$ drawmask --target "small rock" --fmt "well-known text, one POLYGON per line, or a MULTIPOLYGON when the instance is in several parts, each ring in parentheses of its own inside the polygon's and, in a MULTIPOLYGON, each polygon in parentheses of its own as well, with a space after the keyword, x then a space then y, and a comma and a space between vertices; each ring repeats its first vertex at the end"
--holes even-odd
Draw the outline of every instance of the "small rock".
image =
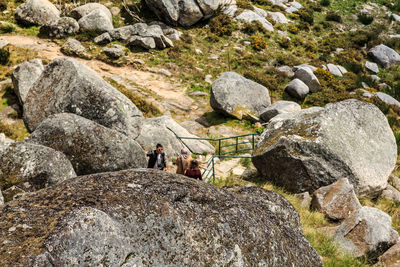
POLYGON ((383 68, 387 68, 391 66, 400 62, 400 55, 394 50, 390 48, 385 45, 381 44, 381 45, 376 46, 371 49, 368 51, 368 55, 373 58, 376 63, 380 64, 383 68))
POLYGON ((392 228, 392 220, 389 215, 378 209, 365 206, 352 214, 342 222, 333 239, 342 247, 344 251, 351 254, 356 257, 368 256, 372 260, 376 259, 392 246, 400 241, 399 236, 396 230, 392 228))
POLYGON ((94 43, 100 45, 105 45, 111 42, 112 40, 112 39, 109 33, 107 32, 104 33, 100 35, 95 38, 94 39, 94 43))
POLYGON ((108 47, 103 49, 102 51, 105 55, 111 59, 115 60, 126 55, 124 51, 125 49, 126 48, 120 45, 115 44, 111 47, 108 47))
POLYGON ((24 25, 39 25, 39 26, 55 24, 59 20, 60 12, 52 3, 46 0, 29 0, 24 3, 16 8, 15 13, 15 19, 20 23, 24 25))
POLYGON ((120 8, 116 7, 112 7, 110 10, 111 14, 114 16, 118 16, 119 15, 121 11, 120 8))
POLYGON ((387 199, 395 201, 400 202, 400 192, 394 187, 390 185, 388 185, 386 189, 382 191, 381 198, 387 199))
POLYGON ((366 69, 368 69, 370 71, 374 73, 379 73, 379 69, 377 64, 369 61, 366 61, 365 65, 366 69))
POLYGON ((251 42, 247 41, 244 41, 243 44, 246 45, 251 45, 251 42))
POLYGON ((371 75, 371 78, 376 82, 378 82, 382 79, 376 75, 371 75))
POLYGON ((209 58, 213 60, 216 60, 220 58, 220 56, 213 54, 211 54, 209 58))
POLYGON ((257 21, 261 23, 264 28, 268 31, 274 31, 273 25, 267 20, 266 19, 255 12, 250 10, 244 10, 240 15, 236 16, 235 20, 242 20, 246 22, 251 23, 257 21))
POLYGON ((320 84, 318 79, 310 69, 310 68, 305 67, 301 67, 295 71, 295 75, 294 77, 301 80, 302 81, 307 85, 311 93, 312 92, 316 92, 320 91, 320 84))
POLYGON ((48 25, 45 25, 40 28, 40 33, 48 36, 52 38, 63 38, 70 35, 77 33, 79 30, 79 26, 78 22, 74 19, 69 17, 62 17, 56 23, 48 25))
POLYGON ((379 258, 379 263, 381 263, 383 267, 399 267, 400 265, 400 243, 397 243, 388 250, 382 255, 379 258))
POLYGON ((383 102, 388 105, 394 105, 400 108, 400 102, 396 100, 396 99, 389 95, 381 92, 378 92, 373 95, 377 97, 378 98, 383 102))
POLYGON ((110 20, 108 14, 106 14, 103 10, 97 9, 91 12, 87 15, 81 18, 78 22, 81 30, 87 31, 102 32, 107 32, 113 30, 113 27, 112 20, 110 20))
POLYGON ((309 193, 307 192, 303 192, 305 193, 295 194, 294 196, 299 199, 301 200, 300 205, 304 208, 305 208, 309 209, 310 207, 312 198, 311 197, 309 193))
POLYGON ((212 75, 209 74, 205 76, 205 81, 210 84, 214 83, 213 82, 211 79, 212 79, 212 75))
POLYGON ((197 92, 190 93, 189 96, 195 97, 208 96, 209 94, 205 92, 195 91, 197 92))
POLYGON ((363 82, 361 84, 364 89, 370 88, 370 87, 367 83, 363 82))
POLYGON ((40 76, 44 70, 44 67, 40 59, 34 59, 30 61, 25 62, 19 65, 13 70, 12 75, 12 79, 14 90, 19 100, 21 105, 23 105, 30 89, 34 83, 40 76))
POLYGON ((264 110, 260 116, 260 119, 265 122, 267 122, 272 118, 278 115, 283 113, 287 113, 299 111, 301 110, 301 106, 298 104, 294 102, 290 101, 279 101, 277 102, 276 102, 270 106, 265 110, 264 110))
POLYGON ((68 56, 75 56, 87 59, 91 57, 86 53, 86 49, 78 40, 71 38, 69 38, 63 45, 61 48, 61 52, 68 56))
POLYGON ((306 64, 304 64, 300 65, 294 66, 292 70, 294 71, 292 72, 296 72, 298 69, 302 68, 306 68, 310 69, 312 72, 316 72, 315 71, 317 68, 314 66, 306 64))
POLYGON ((145 62, 141 59, 135 59, 134 58, 133 63, 141 65, 145 65, 145 62))
POLYGON ((293 80, 285 87, 285 91, 287 91, 289 95, 290 95, 295 98, 300 100, 304 99, 309 92, 309 88, 304 82, 297 78, 293 80))
MULTIPOLYGON (((398 176, 392 175, 391 175, 389 179, 390 182, 392 186, 396 188, 396 189, 400 191, 400 178, 396 177, 398 176)), ((1 144, 1 140, 0 142, 1 144)))
POLYGON ((312 202, 312 208, 321 212, 328 218, 332 220, 341 220, 346 218, 352 213, 360 209, 361 205, 355 194, 353 185, 349 183, 348 179, 344 178, 328 186, 322 187, 317 190, 313 193, 312 202))
POLYGON ((282 66, 277 68, 279 72, 283 73, 286 77, 291 78, 294 76, 294 72, 293 72, 291 67, 287 66, 282 66))
POLYGON ((279 12, 268 12, 268 15, 277 23, 286 24, 290 22, 285 16, 283 13, 279 12))
POLYGON ((199 49, 197 48, 196 47, 195 52, 196 54, 201 55, 204 53, 199 49))
POLYGON ((328 71, 332 74, 336 76, 342 77, 343 76, 341 72, 337 66, 333 64, 327 64, 328 71))

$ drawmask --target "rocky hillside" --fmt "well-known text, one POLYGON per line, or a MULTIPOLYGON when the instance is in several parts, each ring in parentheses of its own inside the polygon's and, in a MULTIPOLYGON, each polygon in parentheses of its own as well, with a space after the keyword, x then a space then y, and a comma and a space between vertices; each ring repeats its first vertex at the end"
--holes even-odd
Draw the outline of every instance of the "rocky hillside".
MULTIPOLYGON (((0 263, 5 266, 17 265, 30 266, 99 266, 209 266, 287 266, 398 266, 400 262, 400 187, 398 155, 400 148, 400 2, 390 0, 213 0, 113 0, 105 1, 0 0, 0 218, 0 263), (215 158, 216 179, 199 182, 174 174, 176 157, 185 148, 206 167, 212 156, 222 152, 220 147, 210 139, 232 136, 259 132, 258 142, 245 158, 215 158), (162 142, 167 156, 169 173, 147 170, 146 153, 162 142)), ((240 148, 251 142, 249 137, 240 148)))

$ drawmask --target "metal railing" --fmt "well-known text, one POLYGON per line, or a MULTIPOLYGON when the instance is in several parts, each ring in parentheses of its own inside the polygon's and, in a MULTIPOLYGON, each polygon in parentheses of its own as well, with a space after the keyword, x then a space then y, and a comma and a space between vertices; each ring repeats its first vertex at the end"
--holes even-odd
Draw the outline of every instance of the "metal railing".
POLYGON ((261 134, 246 134, 242 135, 222 138, 209 138, 187 137, 182 137, 176 136, 183 144, 185 142, 182 140, 202 140, 207 141, 216 142, 218 150, 216 152, 207 163, 207 165, 204 170, 202 174, 203 180, 210 183, 211 179, 215 180, 215 158, 252 158, 251 156, 247 156, 227 155, 228 154, 236 154, 240 153, 253 151, 260 135, 261 134), (230 147, 234 147, 234 150, 223 151, 230 147), (245 139, 249 137, 250 140, 245 139))

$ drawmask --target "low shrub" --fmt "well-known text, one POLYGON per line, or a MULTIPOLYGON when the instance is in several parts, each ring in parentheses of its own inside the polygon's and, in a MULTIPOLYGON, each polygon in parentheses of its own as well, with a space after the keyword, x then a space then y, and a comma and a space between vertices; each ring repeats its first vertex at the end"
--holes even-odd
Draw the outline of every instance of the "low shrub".
POLYGON ((291 46, 291 42, 289 38, 285 37, 284 37, 280 39, 279 38, 278 43, 281 47, 286 49, 290 47, 291 46))
POLYGON ((337 13, 333 11, 329 11, 326 16, 326 20, 328 21, 332 21, 341 23, 342 21, 342 16, 337 13))
POLYGON ((13 24, 9 23, 5 23, 5 24, 0 25, 0 33, 2 33, 2 34, 14 32, 16 29, 16 28, 13 24))
POLYGON ((364 13, 360 13, 358 16, 358 19, 362 24, 367 25, 371 24, 373 22, 374 18, 374 17, 368 14, 364 13))
POLYGON ((325 7, 326 7, 330 6, 331 2, 330 0, 320 0, 320 4, 325 7))
POLYGON ((230 36, 232 33, 234 29, 234 25, 231 17, 225 14, 221 14, 211 19, 209 24, 210 26, 210 31, 216 35, 219 36, 230 36))
POLYGON ((262 25, 259 21, 255 21, 251 23, 244 23, 242 28, 241 29, 242 32, 248 34, 254 34, 259 32, 262 33, 266 33, 267 31, 262 25))
POLYGON ((251 40, 251 44, 254 50, 260 51, 266 48, 267 47, 267 43, 263 37, 259 36, 250 36, 251 40))
POLYGON ((288 31, 293 34, 297 34, 299 32, 299 28, 293 25, 291 25, 288 27, 288 31))
POLYGON ((7 1, 5 0, 0 0, 0 11, 5 11, 7 8, 7 1))
POLYGON ((251 80, 256 82, 264 86, 270 90, 271 91, 284 91, 285 77, 274 68, 271 68, 264 71, 247 71, 244 73, 244 77, 251 80))
POLYGON ((7 65, 10 59, 10 52, 6 49, 2 48, 1 50, 0 48, 0 65, 7 65))
POLYGON ((238 8, 253 10, 254 9, 252 4, 247 0, 236 0, 236 4, 238 8))
POLYGON ((310 24, 311 25, 313 25, 314 21, 314 17, 313 10, 307 8, 303 8, 299 10, 295 12, 295 13, 299 15, 300 20, 301 20, 310 24))
POLYGON ((300 30, 305 31, 307 32, 311 30, 311 26, 308 22, 302 21, 301 21, 297 24, 297 28, 300 30))
POLYGON ((338 54, 336 58, 336 62, 341 65, 345 67, 347 70, 357 74, 365 71, 365 68, 363 64, 364 58, 366 56, 366 52, 364 50, 354 49, 347 49, 338 54))

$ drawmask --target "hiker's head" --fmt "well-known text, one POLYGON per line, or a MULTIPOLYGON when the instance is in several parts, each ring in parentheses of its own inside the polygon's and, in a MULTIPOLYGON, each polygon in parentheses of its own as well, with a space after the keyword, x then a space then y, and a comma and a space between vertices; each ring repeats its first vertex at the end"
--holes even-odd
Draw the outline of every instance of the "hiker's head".
POLYGON ((187 154, 188 156, 188 151, 184 148, 182 149, 181 150, 181 154, 186 156, 187 154))
POLYGON ((199 165, 197 160, 192 160, 190 163, 190 169, 194 169, 198 168, 199 165))
POLYGON ((161 144, 157 144, 156 147, 156 149, 157 153, 161 153, 163 150, 163 146, 161 144))

